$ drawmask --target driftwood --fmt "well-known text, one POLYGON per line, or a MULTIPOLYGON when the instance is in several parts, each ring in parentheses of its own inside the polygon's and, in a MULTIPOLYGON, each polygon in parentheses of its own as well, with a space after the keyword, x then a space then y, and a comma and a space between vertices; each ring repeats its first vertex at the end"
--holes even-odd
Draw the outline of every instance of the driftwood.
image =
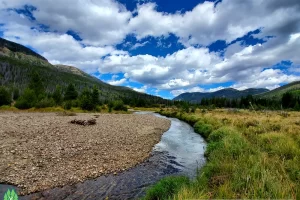
POLYGON ((84 120, 79 120, 75 119, 73 120, 69 123, 83 125, 84 126, 91 125, 95 125, 96 123, 96 119, 84 120))

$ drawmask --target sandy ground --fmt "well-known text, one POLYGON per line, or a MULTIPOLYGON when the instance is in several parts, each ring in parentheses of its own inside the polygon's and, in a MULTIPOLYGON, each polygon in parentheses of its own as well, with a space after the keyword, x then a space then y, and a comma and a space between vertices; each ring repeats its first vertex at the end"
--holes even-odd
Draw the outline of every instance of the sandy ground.
POLYGON ((170 126, 170 120, 159 118, 150 115, 100 114, 96 119, 97 125, 85 126, 70 124, 69 122, 74 119, 80 119, 85 120, 95 118, 94 114, 77 114, 77 116, 58 116, 54 113, 22 113, 2 112, 0 115, 0 183, 6 183, 16 185, 22 189, 21 194, 26 194, 51 188, 75 183, 99 176, 108 173, 123 171, 145 160, 149 155, 154 145, 159 142, 162 133, 168 130, 170 126))

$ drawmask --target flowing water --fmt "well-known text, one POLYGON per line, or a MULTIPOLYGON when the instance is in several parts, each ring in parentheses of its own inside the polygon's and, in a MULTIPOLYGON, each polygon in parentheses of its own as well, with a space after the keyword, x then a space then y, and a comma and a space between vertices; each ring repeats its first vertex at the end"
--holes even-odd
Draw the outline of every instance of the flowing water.
MULTIPOLYGON (((101 176, 95 179, 89 180, 73 185, 69 185, 62 187, 51 189, 41 192, 19 197, 20 200, 42 199, 57 200, 63 199, 66 200, 71 200, 75 199, 80 200, 84 199, 89 200, 103 199, 107 197, 110 199, 136 199, 142 197, 145 193, 145 189, 161 179, 161 178, 172 175, 185 175, 191 178, 195 177, 197 169, 201 168, 205 162, 204 153, 206 145, 205 141, 199 134, 195 133, 192 127, 186 123, 174 118, 167 118, 171 120, 171 126, 169 130, 163 134, 161 141, 154 147, 149 159, 142 163, 124 172, 117 175, 109 174, 111 175, 101 176)), ((13 186, 5 185, 1 184, 0 187, 0 196, 9 188, 18 189, 13 186)), ((151 114, 160 117, 165 117, 155 113, 149 112, 137 112, 134 114, 151 114)))

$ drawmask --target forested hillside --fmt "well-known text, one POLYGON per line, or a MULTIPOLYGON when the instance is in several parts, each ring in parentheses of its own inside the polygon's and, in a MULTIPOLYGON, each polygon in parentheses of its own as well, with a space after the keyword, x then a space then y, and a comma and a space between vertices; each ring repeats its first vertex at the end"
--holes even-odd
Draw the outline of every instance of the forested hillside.
POLYGON ((283 95, 288 92, 291 92, 295 94, 300 92, 300 81, 297 81, 290 83, 280 87, 268 92, 257 95, 256 97, 261 98, 267 98, 278 99, 282 98, 283 95))
POLYGON ((197 102, 201 102, 202 99, 221 98, 234 99, 242 97, 245 97, 249 95, 253 95, 263 93, 270 91, 269 90, 262 88, 252 88, 240 91, 232 88, 227 88, 225 89, 219 90, 215 92, 210 92, 204 93, 198 92, 188 93, 184 93, 174 98, 173 100, 179 100, 192 102, 196 103, 197 102))
POLYGON ((76 90, 80 93, 86 88, 91 89, 95 86, 99 91, 99 100, 106 103, 115 100, 122 100, 127 104, 137 104, 143 106, 150 104, 157 104, 164 103, 167 101, 159 97, 137 92, 127 87, 114 86, 107 84, 96 78, 72 66, 56 65, 52 65, 43 57, 22 45, 2 39, 0 39, 0 85, 5 87, 13 97, 13 93, 17 91, 21 95, 29 85, 30 81, 37 75, 38 75, 44 88, 46 93, 50 94, 54 92, 57 86, 61 86, 62 94, 66 91, 67 86, 71 84, 75 86, 76 90))

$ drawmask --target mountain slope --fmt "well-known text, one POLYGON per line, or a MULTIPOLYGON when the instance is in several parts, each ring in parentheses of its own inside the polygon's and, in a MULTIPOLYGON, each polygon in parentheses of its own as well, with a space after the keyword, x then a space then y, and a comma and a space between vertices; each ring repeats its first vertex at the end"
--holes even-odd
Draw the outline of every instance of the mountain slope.
MULTIPOLYGON (((11 56, 15 54, 13 53, 19 53, 35 57, 44 61, 48 62, 47 59, 46 59, 40 55, 28 48, 24 46, 14 42, 6 40, 2 38, 0 38, 0 48, 2 48, 3 53, 11 53, 10 57, 11 56), (7 51, 8 50, 10 51, 7 51)), ((1 52, 0 50, 0 54, 1 56, 1 52)))
POLYGON ((252 88, 240 91, 232 88, 226 88, 228 89, 223 89, 215 92, 207 93, 196 92, 192 93, 184 93, 174 98, 173 100, 182 100, 192 102, 199 102, 204 98, 212 98, 216 97, 221 98, 221 97, 233 99, 235 98, 239 98, 243 96, 253 95, 263 93, 269 91, 269 90, 262 88, 256 88, 258 89, 252 88))
POLYGON ((80 91, 87 87, 92 88, 95 84, 100 90, 100 100, 127 99, 141 99, 146 101, 157 102, 166 101, 159 97, 137 92, 129 88, 120 86, 113 86, 103 82, 100 80, 72 66, 58 65, 52 65, 43 57, 22 45, 5 40, 0 38, 0 85, 4 86, 10 89, 18 88, 22 92, 28 85, 34 71, 38 73, 42 80, 45 88, 47 92, 54 92, 56 85, 61 85, 63 89, 66 88, 69 83, 73 83, 77 89, 80 91))
POLYGON ((299 90, 300 92, 300 81, 295 81, 297 82, 293 82, 280 87, 268 92, 257 95, 254 97, 263 98, 272 98, 277 99, 281 98, 284 93, 291 91, 295 91, 299 90))

